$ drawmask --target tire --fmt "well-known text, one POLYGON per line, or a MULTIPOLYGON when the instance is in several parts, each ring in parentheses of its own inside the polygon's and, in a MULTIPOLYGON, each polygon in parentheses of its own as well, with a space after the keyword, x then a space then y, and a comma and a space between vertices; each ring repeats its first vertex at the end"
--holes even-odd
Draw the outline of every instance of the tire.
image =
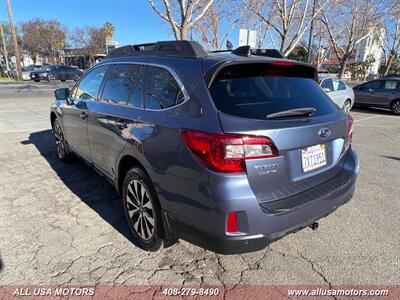
POLYGON ((75 75, 73 79, 76 83, 79 79, 79 76, 77 75, 75 75))
POLYGON ((71 151, 69 149, 67 142, 65 141, 61 126, 58 120, 56 118, 53 124, 53 134, 55 139, 57 151, 57 154, 60 160, 66 162, 70 161, 73 155, 71 151))
POLYGON ((390 108, 392 112, 396 115, 400 115, 400 99, 398 100, 393 101, 390 108))
POLYGON ((128 171, 123 182, 123 204, 124 210, 128 223, 130 229, 139 247, 147 251, 157 251, 161 246, 163 241, 161 237, 163 232, 160 208, 159 202, 152 183, 145 172, 140 168, 134 167, 128 171))
POLYGON ((351 101, 350 99, 346 99, 344 103, 343 102, 342 110, 347 114, 349 114, 351 109, 351 101))
POLYGON ((57 80, 56 79, 55 75, 53 74, 49 74, 47 78, 48 82, 53 81, 57 80))
POLYGON ((67 80, 63 79, 62 78, 61 82, 65 82, 67 80))
POLYGON ((36 82, 40 82, 40 79, 35 79, 32 81, 36 82))

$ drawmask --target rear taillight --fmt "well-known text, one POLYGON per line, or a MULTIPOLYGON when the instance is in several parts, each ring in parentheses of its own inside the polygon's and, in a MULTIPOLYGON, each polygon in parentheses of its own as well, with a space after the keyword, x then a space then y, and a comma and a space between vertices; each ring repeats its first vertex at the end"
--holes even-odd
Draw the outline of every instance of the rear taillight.
POLYGON ((250 159, 265 158, 279 156, 278 151, 273 143, 268 137, 236 134, 214 133, 210 133, 185 129, 180 129, 179 134, 182 139, 191 151, 200 161, 206 167, 220 172, 237 173, 242 173, 246 171, 245 160, 250 159))
POLYGON ((353 134, 353 119, 349 114, 348 119, 348 125, 347 138, 348 140, 352 140, 353 134))

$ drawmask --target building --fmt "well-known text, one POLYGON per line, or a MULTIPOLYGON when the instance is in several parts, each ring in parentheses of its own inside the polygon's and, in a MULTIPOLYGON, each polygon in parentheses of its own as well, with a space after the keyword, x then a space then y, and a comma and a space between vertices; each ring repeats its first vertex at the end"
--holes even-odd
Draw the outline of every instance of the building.
POLYGON ((385 32, 383 28, 376 30, 372 31, 369 36, 357 45, 357 51, 358 49, 357 57, 357 61, 365 62, 370 60, 371 64, 366 75, 377 75, 383 53, 382 46, 385 35, 385 32))
MULTIPOLYGON (((383 55, 382 45, 384 40, 385 34, 383 29, 378 29, 371 32, 370 33, 367 38, 366 38, 356 45, 351 54, 347 62, 347 66, 357 62, 371 62, 367 70, 366 76, 373 76, 378 75, 379 66, 380 66, 383 55)), ((326 70, 333 66, 339 66, 339 62, 337 58, 336 53, 332 50, 327 54, 327 58, 322 64, 322 69, 326 70)))

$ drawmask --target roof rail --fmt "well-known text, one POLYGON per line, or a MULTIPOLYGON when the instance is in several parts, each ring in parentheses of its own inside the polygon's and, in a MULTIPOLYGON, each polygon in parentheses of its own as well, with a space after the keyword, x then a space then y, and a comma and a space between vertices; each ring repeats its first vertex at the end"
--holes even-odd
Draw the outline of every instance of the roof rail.
POLYGON ((117 48, 109 53, 106 58, 109 58, 121 56, 128 56, 135 55, 133 56, 144 55, 152 55, 169 56, 189 58, 198 58, 203 57, 208 55, 201 45, 194 41, 179 40, 181 41, 161 41, 154 43, 143 44, 133 45, 129 45, 117 48))
POLYGON ((210 53, 214 53, 229 52, 235 55, 242 56, 249 56, 253 55, 258 56, 262 56, 276 58, 285 58, 285 57, 279 50, 273 49, 254 49, 249 46, 241 46, 233 50, 224 50, 210 51, 210 53))

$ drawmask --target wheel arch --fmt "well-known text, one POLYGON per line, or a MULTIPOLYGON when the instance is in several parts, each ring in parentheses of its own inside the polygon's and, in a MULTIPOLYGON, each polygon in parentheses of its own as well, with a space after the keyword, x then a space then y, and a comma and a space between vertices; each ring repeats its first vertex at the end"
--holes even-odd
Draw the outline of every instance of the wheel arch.
POLYGON ((400 98, 394 98, 396 99, 392 99, 390 102, 389 108, 390 107, 391 108, 394 103, 398 101, 400 101, 400 98))
POLYGON ((128 171, 133 167, 139 167, 145 172, 147 176, 151 179, 146 169, 140 161, 132 155, 128 153, 121 156, 118 162, 117 166, 116 175, 117 173, 116 182, 116 188, 119 194, 122 195, 122 187, 125 176, 128 171))
POLYGON ((56 120, 57 116, 55 112, 53 111, 52 110, 50 114, 51 128, 53 128, 54 121, 56 120))

